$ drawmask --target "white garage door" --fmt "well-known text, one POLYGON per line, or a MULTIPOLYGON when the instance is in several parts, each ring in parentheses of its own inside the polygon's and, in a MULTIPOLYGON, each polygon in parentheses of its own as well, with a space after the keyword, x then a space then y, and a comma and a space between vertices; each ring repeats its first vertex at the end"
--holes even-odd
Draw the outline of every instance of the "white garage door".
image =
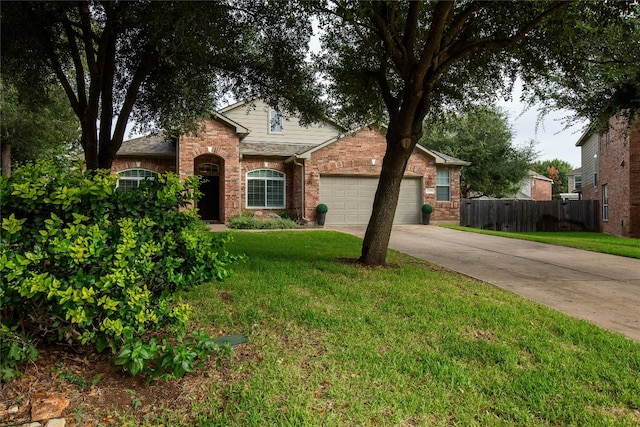
MULTIPOLYGON (((337 224, 367 224, 371 215, 373 202, 378 182, 378 177, 364 177, 320 176, 320 202, 328 206, 326 225, 337 224)), ((420 224, 421 192, 421 178, 406 178, 402 180, 398 204, 393 224, 420 224)))

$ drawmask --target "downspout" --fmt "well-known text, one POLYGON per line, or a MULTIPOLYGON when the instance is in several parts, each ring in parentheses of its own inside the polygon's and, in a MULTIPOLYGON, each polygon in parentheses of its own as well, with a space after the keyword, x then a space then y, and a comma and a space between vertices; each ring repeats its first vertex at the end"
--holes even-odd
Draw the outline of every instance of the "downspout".
POLYGON ((296 158, 297 157, 293 156, 293 164, 301 167, 301 199, 302 219, 305 221, 310 221, 309 219, 305 217, 305 172, 304 163, 299 163, 296 158))
POLYGON ((245 204, 247 199, 247 195, 242 193, 242 183, 245 178, 243 175, 243 166, 242 168, 243 154, 241 153, 239 154, 238 173, 238 209, 237 214, 242 214, 246 205, 245 204))

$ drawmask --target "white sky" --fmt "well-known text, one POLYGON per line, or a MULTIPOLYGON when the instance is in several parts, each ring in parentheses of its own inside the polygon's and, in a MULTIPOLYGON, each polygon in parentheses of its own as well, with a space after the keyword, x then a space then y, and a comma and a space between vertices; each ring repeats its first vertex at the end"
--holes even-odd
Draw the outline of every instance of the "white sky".
POLYGON ((539 119, 539 112, 537 108, 525 109, 525 104, 518 101, 522 90, 517 84, 512 95, 513 101, 504 101, 496 103, 509 114, 509 122, 515 132, 514 145, 520 145, 532 140, 538 143, 534 146, 539 153, 538 160, 549 160, 558 159, 566 161, 576 168, 581 167, 581 151, 575 144, 586 129, 586 122, 579 122, 565 129, 566 125, 562 119, 570 115, 570 111, 554 111, 539 119))

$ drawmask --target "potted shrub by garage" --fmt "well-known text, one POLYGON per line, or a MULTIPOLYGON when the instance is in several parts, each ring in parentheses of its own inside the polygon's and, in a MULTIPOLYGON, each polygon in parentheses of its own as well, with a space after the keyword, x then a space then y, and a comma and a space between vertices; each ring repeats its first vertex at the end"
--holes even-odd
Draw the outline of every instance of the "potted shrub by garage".
POLYGON ((428 225, 430 221, 430 217, 433 210, 433 209, 432 205, 428 204, 424 204, 421 209, 422 215, 422 224, 424 225, 428 225))
POLYGON ((325 222, 326 214, 328 210, 328 209, 327 205, 321 203, 317 205, 316 210, 316 219, 317 225, 322 226, 324 226, 325 222))

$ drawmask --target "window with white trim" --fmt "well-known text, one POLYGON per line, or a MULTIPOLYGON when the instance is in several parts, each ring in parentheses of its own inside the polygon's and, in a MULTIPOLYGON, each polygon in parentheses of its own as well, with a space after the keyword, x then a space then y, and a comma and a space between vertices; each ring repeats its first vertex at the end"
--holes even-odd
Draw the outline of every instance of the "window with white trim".
POLYGON ((116 185, 117 191, 126 192, 139 187, 140 183, 145 180, 155 180, 158 175, 156 172, 150 170, 144 169, 129 169, 117 173, 119 180, 116 185))
POLYGON ((437 170, 436 179, 436 201, 450 201, 450 172, 447 168, 443 170, 437 170))
POLYGON ((603 221, 605 221, 609 219, 609 211, 608 190, 608 186, 609 185, 606 184, 602 185, 602 192, 603 208, 602 217, 603 221))
POLYGON ((269 133, 283 133, 283 116, 279 111, 275 110, 271 110, 269 117, 269 133))
POLYGON ((276 170, 266 169, 259 169, 247 173, 246 177, 247 189, 246 202, 247 200, 247 208, 265 208, 270 209, 285 208, 285 174, 276 170))

